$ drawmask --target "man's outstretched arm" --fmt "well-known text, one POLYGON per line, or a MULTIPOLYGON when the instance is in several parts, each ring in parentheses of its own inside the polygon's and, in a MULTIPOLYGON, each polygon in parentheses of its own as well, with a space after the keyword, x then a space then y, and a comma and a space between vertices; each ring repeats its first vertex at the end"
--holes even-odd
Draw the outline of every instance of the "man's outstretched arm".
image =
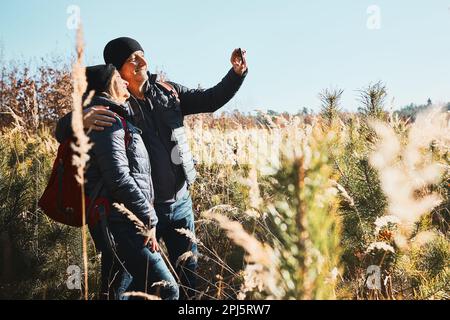
POLYGON ((175 83, 171 83, 178 92, 180 101, 180 107, 183 115, 187 115, 201 113, 209 113, 214 112, 226 104, 234 96, 241 86, 248 72, 247 65, 245 58, 245 51, 243 51, 242 58, 239 52, 239 49, 235 49, 232 53, 231 60, 233 67, 221 81, 215 86, 207 90, 199 89, 189 89, 181 85, 175 83))

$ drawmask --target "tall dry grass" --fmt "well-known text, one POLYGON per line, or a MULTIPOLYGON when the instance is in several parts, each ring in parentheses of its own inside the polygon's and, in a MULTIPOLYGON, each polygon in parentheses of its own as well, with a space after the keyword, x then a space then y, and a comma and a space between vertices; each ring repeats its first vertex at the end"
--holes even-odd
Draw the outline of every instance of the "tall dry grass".
MULTIPOLYGON (((435 110, 407 121, 385 111, 386 87, 380 83, 360 90, 360 113, 343 113, 340 104, 342 89, 324 90, 321 95, 322 111, 320 115, 245 115, 237 113, 218 116, 203 115, 188 117, 186 123, 194 156, 198 162, 199 179, 191 190, 196 216, 196 237, 183 230, 177 230, 198 243, 199 253, 195 258, 188 252, 178 258, 177 265, 181 267, 186 259, 194 258, 199 260, 197 299, 448 299, 448 259, 450 255, 448 234, 449 202, 448 112, 435 110), (376 265, 381 269, 381 288, 368 288, 367 268, 376 265)), ((11 72, 2 67, 0 155, 0 205, 1 253, 4 264, 0 269, 1 291, 4 296, 35 298, 77 298, 64 287, 65 269, 70 263, 84 266, 84 298, 92 299, 98 285, 99 259, 84 231, 80 234, 47 220, 36 205, 36 198, 45 186, 57 145, 51 134, 56 119, 72 107, 75 111, 74 130, 77 134, 78 176, 81 183, 89 144, 82 127, 80 94, 85 88, 81 46, 79 45, 73 71, 44 66, 34 79, 26 70, 11 72), (25 269, 23 278, 14 273, 16 264, 25 269)))
POLYGON ((82 97, 87 87, 84 62, 84 43, 81 25, 77 30, 76 47, 76 60, 72 68, 72 81, 74 89, 72 95, 73 106, 72 113, 72 125, 75 141, 71 146, 74 151, 73 163, 77 168, 76 180, 81 185, 82 217, 82 227, 81 231, 82 235, 83 264, 84 270, 84 294, 85 300, 88 300, 89 293, 88 282, 88 268, 87 245, 87 232, 86 219, 85 196, 84 187, 85 183, 84 174, 89 157, 88 153, 92 145, 89 143, 89 139, 84 130, 83 121, 83 104, 82 97))

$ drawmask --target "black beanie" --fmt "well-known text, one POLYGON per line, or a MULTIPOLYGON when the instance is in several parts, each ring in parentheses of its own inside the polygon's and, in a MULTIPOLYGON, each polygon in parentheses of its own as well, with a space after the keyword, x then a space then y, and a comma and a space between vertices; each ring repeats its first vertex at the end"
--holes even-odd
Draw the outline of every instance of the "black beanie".
POLYGON ((126 37, 122 37, 110 41, 105 47, 103 52, 105 63, 110 63, 114 65, 119 71, 128 58, 129 58, 131 54, 137 51, 144 51, 139 43, 135 40, 131 38, 126 37))
POLYGON ((86 73, 87 87, 86 94, 89 94, 93 90, 97 94, 108 91, 114 73, 116 69, 111 63, 106 65, 101 65, 91 66, 86 68, 86 73))

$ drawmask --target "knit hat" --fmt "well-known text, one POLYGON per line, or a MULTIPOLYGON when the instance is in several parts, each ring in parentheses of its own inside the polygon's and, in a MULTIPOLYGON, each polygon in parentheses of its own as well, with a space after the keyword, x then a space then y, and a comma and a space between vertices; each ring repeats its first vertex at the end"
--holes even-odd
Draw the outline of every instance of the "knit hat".
POLYGON ((126 37, 123 37, 112 40, 105 46, 103 54, 105 63, 110 63, 114 65, 119 71, 123 65, 130 55, 137 51, 144 51, 139 43, 135 40, 131 38, 126 37))
POLYGON ((112 64, 108 64, 104 65, 99 65, 87 67, 86 70, 87 88, 86 93, 89 94, 93 90, 97 94, 108 91, 110 86, 113 75, 116 69, 112 64))

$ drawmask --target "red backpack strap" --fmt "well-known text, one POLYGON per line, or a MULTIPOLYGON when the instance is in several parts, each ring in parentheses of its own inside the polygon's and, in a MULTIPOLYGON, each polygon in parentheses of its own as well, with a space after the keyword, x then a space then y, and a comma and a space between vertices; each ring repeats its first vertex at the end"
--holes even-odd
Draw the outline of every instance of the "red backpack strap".
POLYGON ((129 145, 131 141, 131 136, 127 126, 127 122, 126 122, 125 118, 119 116, 120 119, 125 132, 125 147, 127 148, 129 145))

